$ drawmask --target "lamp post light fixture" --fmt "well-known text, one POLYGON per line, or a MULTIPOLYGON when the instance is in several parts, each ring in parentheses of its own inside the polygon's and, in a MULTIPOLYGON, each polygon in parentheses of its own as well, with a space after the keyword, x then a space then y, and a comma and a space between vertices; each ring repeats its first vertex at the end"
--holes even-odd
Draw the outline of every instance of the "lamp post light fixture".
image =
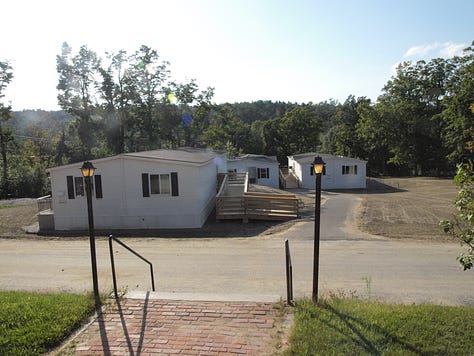
POLYGON ((83 176, 85 180, 87 203, 90 245, 91 261, 92 268, 93 290, 96 310, 99 310, 100 306, 100 298, 98 285, 97 268, 97 263, 95 243, 94 228, 93 214, 92 199, 92 178, 94 174, 96 168, 91 164, 93 163, 87 161, 82 164, 81 171, 83 176))
POLYGON ((316 177, 315 205, 314 240, 314 245, 313 268, 313 282, 312 299, 315 304, 318 300, 318 290, 319 268, 319 258, 320 236, 320 226, 321 204, 321 181, 325 163, 320 156, 315 156, 313 163, 313 170, 316 177))

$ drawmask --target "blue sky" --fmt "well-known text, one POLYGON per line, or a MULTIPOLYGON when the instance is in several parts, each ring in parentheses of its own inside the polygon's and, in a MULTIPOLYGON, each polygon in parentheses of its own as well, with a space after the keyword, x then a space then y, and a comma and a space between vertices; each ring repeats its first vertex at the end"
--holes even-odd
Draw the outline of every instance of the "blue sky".
POLYGON ((397 63, 406 60, 412 61, 457 55, 474 40, 474 0, 401 0, 318 1, 300 0, 194 0, 149 0, 88 0, 76 1, 42 0, 8 0, 2 4, 2 37, 0 41, 0 60, 10 60, 14 70, 14 81, 7 87, 5 101, 10 102, 14 110, 29 109, 57 109, 57 90, 56 56, 60 53, 61 45, 65 40, 76 52, 82 44, 102 55, 107 51, 127 50, 130 54, 144 44, 156 49, 162 59, 170 62, 172 77, 178 80, 195 79, 200 87, 215 87, 214 101, 218 103, 263 100, 302 102, 318 102, 333 99, 343 102, 350 94, 376 99, 384 85, 390 78, 397 63))

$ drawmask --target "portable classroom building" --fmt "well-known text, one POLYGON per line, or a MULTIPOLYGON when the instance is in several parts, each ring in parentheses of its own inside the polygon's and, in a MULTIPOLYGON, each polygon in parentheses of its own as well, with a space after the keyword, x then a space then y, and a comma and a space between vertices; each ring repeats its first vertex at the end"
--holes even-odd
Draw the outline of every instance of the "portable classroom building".
MULTIPOLYGON (((159 150, 124 154, 91 161, 96 168, 93 180, 93 201, 94 223, 96 229, 148 229, 171 228, 201 228, 210 213, 214 209, 218 171, 226 171, 225 157, 215 152, 189 148, 181 148, 172 150, 159 150)), ((83 230, 88 228, 87 207, 84 182, 80 169, 82 162, 48 169, 51 179, 53 212, 55 230, 83 230)))
POLYGON ((288 164, 289 168, 299 181, 300 187, 308 189, 315 189, 315 179, 312 164, 315 157, 319 155, 326 164, 321 181, 322 189, 361 189, 366 188, 366 161, 354 158, 316 153, 306 153, 288 156, 288 164))

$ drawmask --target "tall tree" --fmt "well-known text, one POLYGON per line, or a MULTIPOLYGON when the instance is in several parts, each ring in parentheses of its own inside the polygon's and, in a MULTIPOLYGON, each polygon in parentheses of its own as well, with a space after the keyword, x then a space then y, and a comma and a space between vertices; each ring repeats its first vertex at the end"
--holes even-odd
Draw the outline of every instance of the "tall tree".
POLYGON ((97 105, 98 74, 100 61, 95 52, 87 48, 87 46, 82 46, 77 55, 71 56, 72 48, 65 42, 62 47, 62 51, 61 55, 57 56, 57 71, 59 75, 59 81, 57 87, 59 92, 58 97, 58 102, 62 109, 76 117, 77 121, 75 126, 80 144, 78 155, 74 160, 84 160, 92 158, 92 149, 95 144, 94 138, 95 134, 93 118, 94 118, 94 110, 97 105))
MULTIPOLYGON (((9 180, 8 148, 9 143, 13 141, 12 131, 4 125, 11 117, 11 105, 6 105, 0 101, 0 152, 2 160, 2 178, 0 188, 0 194, 3 198, 10 193, 9 180)), ((5 96, 4 91, 7 86, 11 81, 13 77, 13 70, 9 62, 5 61, 4 62, 0 61, 0 100, 5 96)))
POLYGON ((164 101, 167 91, 167 86, 170 73, 168 69, 169 63, 165 61, 160 61, 158 53, 149 47, 144 45, 131 56, 131 66, 126 72, 124 80, 128 88, 130 97, 133 104, 133 113, 134 119, 140 130, 139 135, 135 143, 135 149, 151 149, 160 148, 162 144, 160 140, 160 119, 157 114, 156 108, 159 103, 164 101))
POLYGON ((445 143, 449 151, 448 158, 454 163, 467 162, 472 156, 472 149, 474 146, 474 113, 472 109, 474 105, 474 41, 472 45, 465 50, 463 57, 457 57, 453 59, 453 74, 447 85, 449 94, 443 100, 445 108, 442 114, 445 125, 443 132, 445 143))
POLYGON ((357 109, 359 105, 364 104, 370 105, 370 99, 363 97, 357 99, 351 94, 342 105, 338 105, 335 115, 331 118, 333 126, 327 130, 323 138, 324 142, 321 150, 334 154, 352 157, 358 157, 363 158, 366 154, 363 145, 357 133, 356 128, 360 118, 357 109))
POLYGON ((105 112, 105 138, 112 153, 117 154, 122 153, 128 150, 127 139, 129 120, 129 113, 131 106, 131 99, 129 95, 133 90, 127 87, 127 83, 126 76, 130 66, 130 57, 125 50, 120 50, 115 53, 106 53, 110 64, 105 68, 101 66, 100 71, 102 78, 100 89, 103 102, 101 106, 105 112))
POLYGON ((311 151, 316 152, 320 142, 320 137, 323 125, 321 119, 310 105, 303 105, 294 108, 288 112, 281 118, 276 118, 266 122, 264 126, 264 138, 266 146, 267 154, 276 154, 281 161, 284 161, 288 155, 311 151))

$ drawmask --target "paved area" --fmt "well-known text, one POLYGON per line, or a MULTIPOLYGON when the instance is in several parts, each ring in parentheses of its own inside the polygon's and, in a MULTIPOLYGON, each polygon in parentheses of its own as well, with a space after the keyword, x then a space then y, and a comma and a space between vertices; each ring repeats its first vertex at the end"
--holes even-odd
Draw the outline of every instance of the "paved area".
POLYGON ((276 349, 283 320, 282 310, 275 303, 183 301, 155 299, 152 293, 141 299, 126 299, 110 306, 104 314, 75 339, 72 347, 77 355, 235 355, 273 355, 276 349))

